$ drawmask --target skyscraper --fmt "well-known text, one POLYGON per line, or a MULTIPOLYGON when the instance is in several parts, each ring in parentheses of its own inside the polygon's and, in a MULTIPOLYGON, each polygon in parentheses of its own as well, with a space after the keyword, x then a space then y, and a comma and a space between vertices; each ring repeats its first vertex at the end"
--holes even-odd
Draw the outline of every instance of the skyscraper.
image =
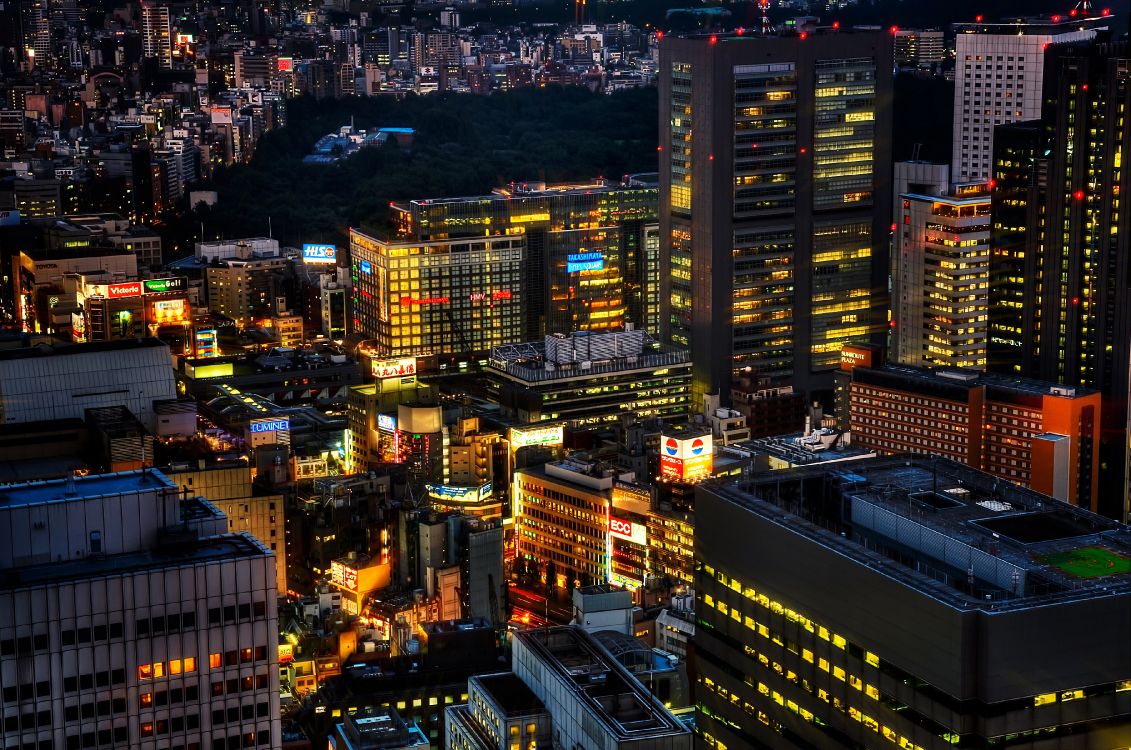
POLYGON ((1039 127, 1027 124, 1002 129, 1003 141, 995 150, 995 186, 993 195, 994 251, 991 260, 991 319, 990 358, 995 370, 1096 389, 1103 393, 1100 484, 1109 489, 1100 499, 1100 512, 1117 517, 1127 514, 1127 435, 1129 372, 1131 361, 1131 290, 1127 252, 1128 224, 1119 200, 1131 187, 1131 177, 1121 163, 1131 144, 1125 113, 1131 104, 1131 84, 1124 73, 1131 61, 1127 44, 1098 41, 1052 46, 1047 53, 1044 97, 1046 104, 1039 127))
POLYGON ((984 182, 957 186, 945 196, 907 192, 900 195, 895 244, 892 259, 892 312, 893 356, 900 364, 945 366, 983 369, 986 362, 990 219, 990 198, 984 182))
POLYGON ((144 57, 156 58, 161 68, 172 68, 172 54, 170 12, 167 5, 154 5, 148 2, 141 5, 141 15, 142 49, 144 57))
POLYGON ((759 37, 740 35, 665 38, 661 45, 660 184, 662 335, 674 343, 690 347, 694 364, 693 404, 712 392, 729 401, 732 379, 741 373, 770 378, 817 397, 830 390, 841 345, 850 340, 883 340, 886 324, 891 158, 890 154, 892 38, 889 33, 822 30, 789 36, 759 37))
POLYGON ((964 24, 956 25, 956 81, 953 114, 952 179, 957 182, 989 179, 991 169, 994 127, 1001 124, 1033 119, 1040 116, 1045 51, 1050 44, 1093 38, 1096 27, 1105 23, 1105 15, 1090 17, 1074 14, 1047 18, 1020 18, 1001 22, 964 24))
POLYGON ((1131 641, 1127 637, 1128 607, 1131 603, 1131 544, 1124 526, 946 460, 900 456, 776 472, 736 484, 702 487, 696 499, 697 623, 694 641, 699 683, 695 728, 708 748, 900 748, 907 750, 986 747, 1117 748, 1131 737, 1131 641), (1087 624, 1079 638, 1069 635, 1073 624, 1087 624))

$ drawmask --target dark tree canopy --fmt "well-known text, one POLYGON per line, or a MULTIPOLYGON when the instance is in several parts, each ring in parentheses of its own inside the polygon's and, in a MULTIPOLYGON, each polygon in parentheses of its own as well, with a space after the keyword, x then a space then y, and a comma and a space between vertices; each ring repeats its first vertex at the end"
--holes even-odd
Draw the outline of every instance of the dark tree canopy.
POLYGON ((658 99, 654 87, 602 96, 577 87, 521 90, 486 97, 461 94, 411 96, 402 100, 379 97, 316 101, 304 98, 288 102, 288 126, 264 135, 250 164, 225 169, 213 179, 220 200, 205 218, 207 236, 252 236, 266 234, 270 218, 274 236, 286 243, 344 240, 347 227, 358 226, 380 232, 386 225, 390 200, 482 194, 499 185, 516 180, 558 181, 656 171, 658 99), (358 128, 409 127, 416 129, 415 145, 409 152, 392 145, 363 149, 347 159, 326 166, 301 163, 317 138, 352 121, 358 128))

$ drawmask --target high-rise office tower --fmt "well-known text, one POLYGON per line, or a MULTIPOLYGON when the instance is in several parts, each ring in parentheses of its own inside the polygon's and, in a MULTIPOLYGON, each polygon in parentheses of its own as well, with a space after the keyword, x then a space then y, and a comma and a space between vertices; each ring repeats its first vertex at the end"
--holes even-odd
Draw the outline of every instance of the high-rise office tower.
POLYGON ((144 57, 156 58, 161 68, 172 68, 172 54, 170 12, 168 6, 145 3, 141 8, 142 51, 144 57))
POLYGON ((280 747, 276 555, 247 533, 228 533, 224 513, 204 499, 186 496, 161 472, 144 470, 6 487, 0 513, 0 684, 4 722, 0 730, 0 745, 6 748, 183 747, 280 747))
POLYGON ((49 66, 51 62, 51 38, 50 11, 48 0, 28 0, 22 4, 22 16, 21 20, 23 29, 24 52, 27 56, 30 65, 40 67, 49 66))
POLYGON ((900 456, 775 472, 736 484, 701 487, 696 499, 697 619, 694 647, 698 676, 696 728, 705 748, 785 748, 943 750, 949 748, 1039 747, 1067 750, 1125 747, 1131 735, 1131 643, 1126 634, 1131 600, 1131 543, 1125 526, 946 460, 900 456), (1073 624, 1087 623, 1083 634, 1070 635, 1073 624))
POLYGON ((517 235, 524 239, 525 339, 537 339, 551 334, 622 329, 627 322, 656 334, 659 326, 659 242, 656 212, 658 190, 653 175, 638 175, 618 185, 602 179, 567 184, 514 183, 482 196, 412 200, 391 206, 399 237, 424 241, 493 235, 517 235))
POLYGON ((892 37, 889 33, 822 30, 789 36, 759 37, 738 35, 665 38, 661 45, 660 184, 662 336, 691 349, 695 369, 692 404, 711 392, 729 401, 733 377, 746 374, 788 384, 815 397, 830 391, 841 344, 851 340, 882 341, 886 327, 888 253, 890 214, 892 37))
POLYGON ((991 170, 994 127, 1001 124, 1032 119, 1040 116, 1045 53, 1050 44, 1093 38, 1096 27, 1106 23, 1106 15, 1068 14, 1049 18, 1020 18, 1001 22, 962 24, 956 25, 956 81, 953 114, 952 179, 958 182, 989 179, 991 170))
POLYGON ((994 250, 992 260, 990 358, 995 370, 1099 390, 1103 394, 1100 485, 1109 489, 1100 499, 1100 512, 1117 517, 1127 515, 1127 437, 1129 370, 1131 359, 1131 291, 1127 253, 1128 215, 1120 201, 1131 187, 1131 175, 1122 166, 1123 155, 1131 150, 1131 133, 1126 126, 1126 111, 1131 105, 1131 84, 1124 73, 1131 61, 1127 44, 1098 41, 1052 46, 1047 53, 1044 98, 1047 104, 1040 122, 1001 128, 1002 141, 995 150, 995 185, 993 195, 994 250))
POLYGON ((896 232, 892 258, 892 357, 903 365, 928 365, 981 369, 986 366, 990 220, 990 196, 984 182, 957 186, 944 194, 905 192, 897 199, 896 232))

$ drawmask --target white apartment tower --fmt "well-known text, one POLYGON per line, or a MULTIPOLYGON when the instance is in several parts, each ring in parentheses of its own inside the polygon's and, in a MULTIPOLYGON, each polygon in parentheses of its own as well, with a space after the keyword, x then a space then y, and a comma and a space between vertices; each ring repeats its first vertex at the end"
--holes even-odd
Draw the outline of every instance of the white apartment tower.
POLYGON ((1029 18, 991 23, 956 24, 956 75, 951 178, 956 182, 987 180, 991 177, 993 130, 996 125, 1040 118, 1045 50, 1049 44, 1091 39, 1107 19, 1103 14, 1092 17, 1066 14, 1049 18, 1029 18))
POLYGON ((956 185, 949 191, 923 193, 905 192, 898 196, 897 229, 891 267, 892 289, 892 354, 897 362, 907 365, 985 369, 987 361, 987 343, 990 243, 990 196, 985 182, 956 185))
POLYGON ((130 472, 7 486, 0 495, 0 744, 5 748, 50 748, 72 750, 95 748, 280 748, 276 556, 250 535, 228 533, 225 515, 203 498, 190 497, 157 470, 130 472))

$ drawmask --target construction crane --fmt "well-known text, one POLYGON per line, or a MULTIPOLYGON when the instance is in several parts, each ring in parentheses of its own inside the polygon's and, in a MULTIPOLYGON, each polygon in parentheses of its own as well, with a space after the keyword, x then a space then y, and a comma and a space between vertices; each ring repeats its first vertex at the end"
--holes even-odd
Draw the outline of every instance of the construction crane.
POLYGON ((769 18, 769 0, 758 0, 758 5, 761 12, 761 35, 766 36, 773 35, 776 31, 769 18))

